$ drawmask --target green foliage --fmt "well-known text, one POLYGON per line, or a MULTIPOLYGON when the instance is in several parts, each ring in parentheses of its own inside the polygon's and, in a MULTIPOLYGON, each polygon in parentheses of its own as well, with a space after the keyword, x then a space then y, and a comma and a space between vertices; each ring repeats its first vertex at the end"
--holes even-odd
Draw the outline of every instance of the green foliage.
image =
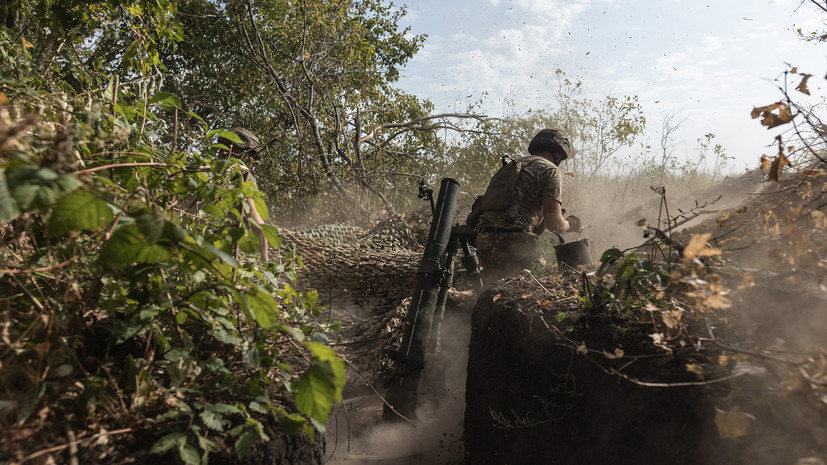
MULTIPOLYGON (((49 33, 15 43, 8 30, 0 28, 1 75, 17 77, 0 81, 0 297, 5 330, 0 349, 0 391, 11 408, 0 411, 0 421, 5 426, 36 427, 32 414, 47 405, 56 417, 80 420, 94 418, 100 424, 155 421, 158 438, 150 452, 175 455, 184 463, 203 463, 229 438, 241 457, 256 441, 268 439, 263 426, 266 415, 289 432, 314 434, 339 396, 344 382, 344 365, 324 343, 335 326, 321 321, 316 292, 299 290, 295 276, 302 262, 291 247, 283 247, 276 227, 250 223, 248 198, 267 219, 265 195, 246 179, 247 170, 239 159, 219 157, 215 137, 224 133, 199 122, 188 136, 193 142, 182 148, 166 137, 165 115, 182 107, 178 97, 166 92, 151 94, 148 73, 162 68, 157 60, 158 46, 179 36, 170 20, 175 5, 165 2, 75 4, 58 1, 53 14, 40 19, 79 34, 96 21, 103 21, 102 39, 113 33, 123 19, 133 28, 123 59, 126 72, 137 73, 139 89, 115 85, 116 79, 105 77, 109 66, 73 63, 63 55, 46 65, 35 58, 48 51, 49 33), (277 254, 275 261, 259 263, 257 227, 277 254), (79 91, 95 81, 111 83, 99 89, 79 91), (313 356, 308 366, 299 362, 302 351, 313 356), (291 393, 300 407, 290 407, 291 393)), ((115 44, 82 44, 90 58, 115 44)), ((44 5, 14 4, 30 13, 44 5)))
POLYGON ((596 293, 584 292, 586 305, 588 309, 596 305, 605 305, 608 309, 621 313, 633 308, 641 308, 651 301, 656 301, 658 293, 662 294, 670 286, 670 277, 668 267, 643 256, 633 253, 625 254, 617 248, 605 250, 600 259, 601 265, 598 271, 598 276, 602 281, 596 293))
POLYGON ((317 342, 309 341, 304 344, 310 351, 313 357, 313 365, 302 376, 294 386, 298 391, 296 395, 297 405, 300 411, 319 423, 324 423, 327 419, 332 405, 335 401, 340 400, 341 392, 344 386, 345 365, 343 361, 337 357, 331 349, 317 342))
MULTIPOLYGON (((529 141, 541 128, 554 127, 565 129, 572 143, 572 155, 562 166, 564 171, 577 180, 593 183, 600 176, 612 173, 623 162, 615 157, 621 149, 631 147, 643 133, 645 126, 645 118, 636 96, 615 97, 608 95, 598 100, 583 97, 582 82, 570 80, 562 70, 557 70, 558 82, 553 101, 547 102, 540 110, 532 109, 527 112, 500 119, 487 120, 479 124, 474 131, 464 133, 449 150, 452 161, 450 168, 453 175, 465 186, 472 186, 473 191, 483 191, 493 173, 499 165, 500 158, 507 155, 514 158, 526 155, 529 141)), ((574 200, 572 195, 567 195, 567 202, 574 200)))
MULTIPOLYGON (((420 174, 429 170, 428 157, 438 143, 428 124, 369 133, 383 124, 403 124, 428 113, 431 105, 391 87, 399 77, 399 69, 420 49, 425 36, 413 35, 399 25, 406 8, 376 0, 350 0, 294 2, 281 0, 216 2, 205 0, 190 0, 178 3, 186 40, 164 51, 161 58, 171 76, 192 76, 187 79, 172 78, 166 83, 170 91, 181 96, 182 108, 202 116, 216 126, 243 126, 262 136, 265 146, 256 165, 258 183, 276 214, 321 214, 308 199, 325 194, 324 209, 344 216, 381 202, 389 209, 399 190, 410 191, 412 184, 406 174, 420 174)), ((185 118, 184 127, 199 123, 195 119, 185 118)))

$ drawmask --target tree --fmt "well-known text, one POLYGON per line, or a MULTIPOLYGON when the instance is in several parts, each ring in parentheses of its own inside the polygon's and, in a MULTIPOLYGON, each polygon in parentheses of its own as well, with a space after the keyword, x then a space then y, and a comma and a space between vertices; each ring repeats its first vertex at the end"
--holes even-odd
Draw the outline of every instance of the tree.
POLYGON ((369 195, 368 207, 376 200, 388 211, 394 208, 386 193, 394 190, 407 173, 421 176, 428 171, 429 159, 440 151, 436 130, 451 127, 453 115, 430 115, 432 104, 393 88, 401 66, 416 53, 425 36, 412 36, 398 25, 406 10, 377 0, 354 0, 289 2, 284 0, 215 2, 204 0, 190 0, 179 5, 189 40, 164 54, 163 61, 173 77, 168 89, 181 96, 183 105, 216 126, 245 126, 264 136, 267 152, 257 167, 261 186, 275 205, 294 209, 311 196, 334 193, 347 201, 333 203, 351 209, 369 195))
POLYGON ((285 432, 313 435, 344 388, 344 364, 323 341, 336 324, 322 321, 315 291, 297 289, 296 272, 301 263, 292 247, 283 246, 274 226, 244 221, 249 198, 266 219, 263 194, 245 179, 241 160, 217 156, 221 146, 211 142, 217 137, 238 138, 226 131, 210 129, 199 115, 185 112, 178 97, 158 90, 164 69, 158 46, 178 38, 174 5, 163 1, 133 2, 13 2, 0 29, 0 211, 0 297, 5 336, 0 347, 0 385, 4 401, 0 419, 5 433, 21 427, 33 432, 26 444, 10 443, 12 433, 1 435, 3 462, 13 453, 21 462, 41 455, 34 448, 49 445, 48 426, 59 423, 71 430, 94 428, 153 423, 151 454, 172 454, 185 463, 202 463, 226 440, 240 457, 255 441, 268 438, 261 420, 268 417, 285 432), (258 233, 280 252, 274 262, 262 265, 251 255, 260 247, 258 233), (180 145, 174 120, 179 113, 195 120, 180 145), (284 389, 279 400, 295 399, 295 405, 270 398, 272 380, 284 389))

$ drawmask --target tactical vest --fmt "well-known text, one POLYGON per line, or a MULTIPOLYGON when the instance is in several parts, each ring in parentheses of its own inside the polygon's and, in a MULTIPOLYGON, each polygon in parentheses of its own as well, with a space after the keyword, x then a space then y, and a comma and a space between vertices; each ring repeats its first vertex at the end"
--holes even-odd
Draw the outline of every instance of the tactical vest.
POLYGON ((507 156, 502 156, 503 165, 493 176, 484 194, 477 197, 472 207, 472 210, 465 222, 474 227, 484 212, 493 211, 503 212, 506 221, 511 222, 515 220, 523 204, 524 196, 518 186, 518 180, 525 166, 541 157, 532 157, 525 161, 512 160, 507 156))

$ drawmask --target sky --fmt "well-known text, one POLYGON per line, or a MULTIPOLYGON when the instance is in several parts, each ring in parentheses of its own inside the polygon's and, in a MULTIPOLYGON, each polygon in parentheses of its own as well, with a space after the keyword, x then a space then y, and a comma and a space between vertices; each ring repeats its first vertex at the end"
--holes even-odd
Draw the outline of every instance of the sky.
POLYGON ((411 26, 411 33, 429 35, 423 47, 401 72, 400 88, 435 103, 435 112, 461 112, 487 92, 485 114, 498 118, 554 106, 558 67, 571 79, 583 81, 584 96, 596 100, 611 96, 637 95, 647 121, 645 142, 659 148, 664 118, 674 114, 673 122, 680 122, 671 151, 682 159, 697 157, 698 139, 709 133, 715 134, 714 143, 722 145, 728 155, 736 158, 729 165, 734 172, 757 167, 762 154, 775 155, 774 138, 781 130, 767 130, 749 116, 753 107, 771 104, 782 98, 783 72, 793 66, 814 76, 809 80, 810 102, 822 102, 827 89, 827 44, 802 41, 794 31, 812 32, 825 29, 821 20, 827 18, 805 0, 759 0, 408 0, 402 26, 411 26))

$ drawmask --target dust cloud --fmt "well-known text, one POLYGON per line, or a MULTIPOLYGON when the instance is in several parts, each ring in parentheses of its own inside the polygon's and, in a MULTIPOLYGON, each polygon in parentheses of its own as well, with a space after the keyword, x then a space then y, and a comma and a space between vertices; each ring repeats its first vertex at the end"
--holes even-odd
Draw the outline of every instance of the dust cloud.
MULTIPOLYGON (((644 228, 667 224, 667 218, 671 218, 678 223, 678 230, 690 227, 704 220, 714 219, 716 214, 723 210, 740 205, 747 199, 763 190, 762 174, 758 171, 723 180, 713 185, 706 183, 688 184, 684 182, 670 183, 659 187, 665 188, 665 204, 661 200, 661 196, 654 191, 652 183, 632 178, 613 178, 590 182, 575 179, 564 185, 563 196, 567 213, 580 217, 584 228, 579 238, 589 238, 595 260, 599 259, 602 252, 610 248, 628 249, 640 245, 645 241, 644 228)), ((574 240, 574 234, 567 234, 566 240, 574 240)))
MULTIPOLYGON (((439 351, 428 355, 419 385, 417 412, 412 421, 416 427, 404 421, 386 422, 382 420, 382 401, 375 394, 370 392, 344 399, 344 404, 336 407, 326 427, 326 447, 329 464, 385 463, 407 465, 449 463, 462 457, 462 424, 465 406, 465 385, 468 345, 470 334, 470 308, 453 306, 448 307, 442 326, 439 351)), ((379 386, 375 386, 383 396, 386 391, 379 386)))

